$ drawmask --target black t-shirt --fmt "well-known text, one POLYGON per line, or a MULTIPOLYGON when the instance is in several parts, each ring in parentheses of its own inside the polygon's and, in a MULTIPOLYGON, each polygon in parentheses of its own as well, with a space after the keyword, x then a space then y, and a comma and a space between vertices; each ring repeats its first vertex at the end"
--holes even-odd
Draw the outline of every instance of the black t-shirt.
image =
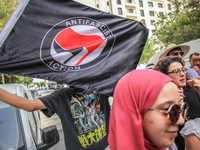
POLYGON ((49 95, 39 98, 47 108, 46 110, 42 110, 44 114, 49 117, 56 113, 60 117, 64 133, 65 143, 67 150, 101 150, 105 149, 108 145, 107 139, 108 135, 108 127, 110 111, 110 107, 108 101, 108 96, 103 95, 93 92, 88 92, 85 90, 79 88, 75 89, 63 88, 56 91, 49 95))
MULTIPOLYGON (((189 109, 188 115, 188 119, 192 119, 199 118, 200 116, 200 110, 199 112, 200 106, 200 99, 199 94, 195 91, 196 90, 192 87, 187 86, 183 88, 184 90, 184 94, 185 96, 184 101, 188 103, 189 109)), ((175 142, 178 148, 178 150, 185 150, 185 144, 184 139, 180 134, 178 131, 178 135, 175 139, 175 142)), ((184 125, 180 125, 179 128, 179 132, 184 126, 184 125)))

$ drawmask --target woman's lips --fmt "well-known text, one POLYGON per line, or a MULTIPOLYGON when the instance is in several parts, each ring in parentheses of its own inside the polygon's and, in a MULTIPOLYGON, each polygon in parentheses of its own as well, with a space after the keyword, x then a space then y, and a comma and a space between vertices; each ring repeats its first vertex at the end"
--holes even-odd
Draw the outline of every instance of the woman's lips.
POLYGON ((185 83, 187 81, 185 79, 181 79, 180 82, 185 83))
POLYGON ((172 132, 167 132, 174 138, 178 137, 177 136, 177 131, 170 131, 172 132))

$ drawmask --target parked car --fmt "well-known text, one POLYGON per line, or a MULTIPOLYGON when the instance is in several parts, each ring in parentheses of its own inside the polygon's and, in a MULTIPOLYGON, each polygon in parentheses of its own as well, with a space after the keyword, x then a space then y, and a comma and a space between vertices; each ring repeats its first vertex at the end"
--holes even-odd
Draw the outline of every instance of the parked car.
POLYGON ((37 86, 35 85, 28 85, 28 89, 31 90, 37 90, 37 86))
POLYGON ((38 93, 38 90, 30 90, 31 93, 34 99, 36 99, 40 97, 42 95, 38 93))
MULTIPOLYGON (((45 150, 51 147, 57 143, 58 143, 59 139, 59 135, 56 126, 50 126, 45 128, 41 130, 41 124, 39 115, 38 111, 30 112, 14 107, 1 101, 0 102, 0 149, 3 150, 45 150)), ((31 100, 33 100, 34 99, 27 87, 21 84, 1 84, 0 87, 1 88, 13 94, 27 98, 31 100)))

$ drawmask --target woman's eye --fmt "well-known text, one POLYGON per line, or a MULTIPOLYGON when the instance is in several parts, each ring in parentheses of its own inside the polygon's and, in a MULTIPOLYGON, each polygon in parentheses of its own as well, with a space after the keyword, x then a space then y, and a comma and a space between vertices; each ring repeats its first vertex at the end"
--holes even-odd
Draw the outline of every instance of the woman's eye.
POLYGON ((162 110, 164 111, 168 111, 169 107, 164 109, 162 110))

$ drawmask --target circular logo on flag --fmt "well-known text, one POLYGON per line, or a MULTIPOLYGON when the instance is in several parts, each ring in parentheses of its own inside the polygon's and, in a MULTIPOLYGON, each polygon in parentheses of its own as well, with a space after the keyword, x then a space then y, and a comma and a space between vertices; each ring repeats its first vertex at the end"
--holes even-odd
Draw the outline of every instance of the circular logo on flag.
POLYGON ((45 35, 42 41, 40 51, 41 51, 40 55, 41 59, 47 66, 56 71, 77 70, 81 70, 93 67, 105 60, 109 55, 111 53, 112 49, 115 39, 111 31, 106 24, 97 21, 89 18, 84 18, 71 18, 58 23, 49 30, 45 35))

